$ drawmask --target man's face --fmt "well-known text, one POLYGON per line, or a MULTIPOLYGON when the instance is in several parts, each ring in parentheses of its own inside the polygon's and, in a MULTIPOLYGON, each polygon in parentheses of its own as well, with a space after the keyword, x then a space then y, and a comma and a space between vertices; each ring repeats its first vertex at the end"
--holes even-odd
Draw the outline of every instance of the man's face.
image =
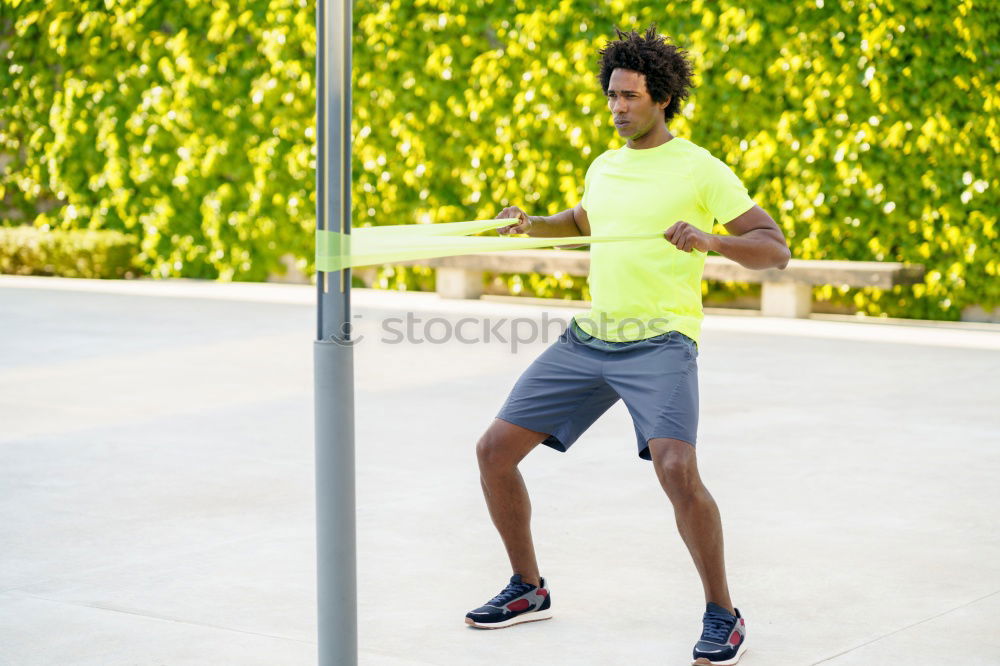
POLYGON ((618 68, 612 71, 607 92, 608 102, 618 134, 634 142, 646 134, 658 123, 664 123, 664 110, 669 103, 669 99, 661 103, 654 102, 647 89, 645 75, 635 71, 618 68))

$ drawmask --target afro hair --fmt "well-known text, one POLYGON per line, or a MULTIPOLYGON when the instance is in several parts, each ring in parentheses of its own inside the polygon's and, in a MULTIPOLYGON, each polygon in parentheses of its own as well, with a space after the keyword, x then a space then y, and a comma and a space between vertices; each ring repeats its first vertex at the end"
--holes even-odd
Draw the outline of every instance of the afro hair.
POLYGON ((598 52, 600 68, 599 78, 603 92, 607 94, 612 72, 617 68, 635 71, 644 75, 648 91, 655 102, 670 100, 664 111, 665 120, 669 120, 677 114, 683 100, 689 96, 692 85, 693 71, 687 52, 668 42, 669 38, 657 34, 655 25, 651 25, 643 36, 634 31, 626 33, 615 27, 618 39, 609 42, 598 52))

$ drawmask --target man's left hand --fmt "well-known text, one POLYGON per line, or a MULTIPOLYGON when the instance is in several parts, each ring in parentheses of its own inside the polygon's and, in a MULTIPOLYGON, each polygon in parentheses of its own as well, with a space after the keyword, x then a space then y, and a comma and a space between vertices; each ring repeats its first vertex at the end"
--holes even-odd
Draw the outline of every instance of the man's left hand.
POLYGON ((694 226, 684 221, 678 221, 664 232, 664 238, 682 251, 689 252, 696 250, 707 252, 714 249, 714 235, 703 232, 694 226))

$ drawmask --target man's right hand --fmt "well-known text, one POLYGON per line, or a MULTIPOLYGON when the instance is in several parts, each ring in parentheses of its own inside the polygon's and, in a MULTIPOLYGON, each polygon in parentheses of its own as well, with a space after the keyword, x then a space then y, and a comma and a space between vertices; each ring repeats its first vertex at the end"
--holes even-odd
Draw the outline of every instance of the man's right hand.
POLYGON ((518 207, 514 206, 504 208, 494 219, 516 219, 518 222, 502 227, 498 227, 497 231, 501 234, 505 235, 523 233, 530 235, 530 229, 532 225, 532 221, 530 216, 518 207))

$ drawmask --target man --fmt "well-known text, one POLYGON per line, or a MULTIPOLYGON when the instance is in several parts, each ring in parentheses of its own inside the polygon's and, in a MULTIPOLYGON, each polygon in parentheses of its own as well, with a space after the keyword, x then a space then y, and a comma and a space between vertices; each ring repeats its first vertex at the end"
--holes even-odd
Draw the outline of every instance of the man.
POLYGON ((497 628, 551 617, 551 597, 536 560, 530 528, 530 501, 517 465, 540 442, 563 452, 620 397, 633 418, 640 458, 652 461, 660 483, 673 506, 677 525, 702 581, 706 599, 702 634, 694 649, 694 664, 736 664, 745 649, 746 624, 731 600, 725 573, 721 520, 717 505, 699 478, 695 449, 698 414, 697 345, 702 317, 701 278, 706 251, 714 251, 752 269, 784 268, 791 256, 783 235, 773 219, 752 201, 740 181, 727 166, 690 141, 672 135, 666 126, 689 94, 692 72, 686 54, 650 28, 644 35, 620 32, 600 53, 600 80, 618 133, 628 144, 598 156, 587 171, 583 200, 573 208, 550 216, 530 216, 517 207, 506 207, 497 218, 517 220, 500 231, 542 237, 662 233, 666 241, 646 240, 592 245, 590 270, 591 312, 575 317, 570 327, 522 374, 496 418, 476 445, 482 485, 489 512, 507 550, 514 576, 498 596, 466 615, 466 622, 476 628, 497 628), (723 223, 730 235, 711 234, 714 219, 723 223))

